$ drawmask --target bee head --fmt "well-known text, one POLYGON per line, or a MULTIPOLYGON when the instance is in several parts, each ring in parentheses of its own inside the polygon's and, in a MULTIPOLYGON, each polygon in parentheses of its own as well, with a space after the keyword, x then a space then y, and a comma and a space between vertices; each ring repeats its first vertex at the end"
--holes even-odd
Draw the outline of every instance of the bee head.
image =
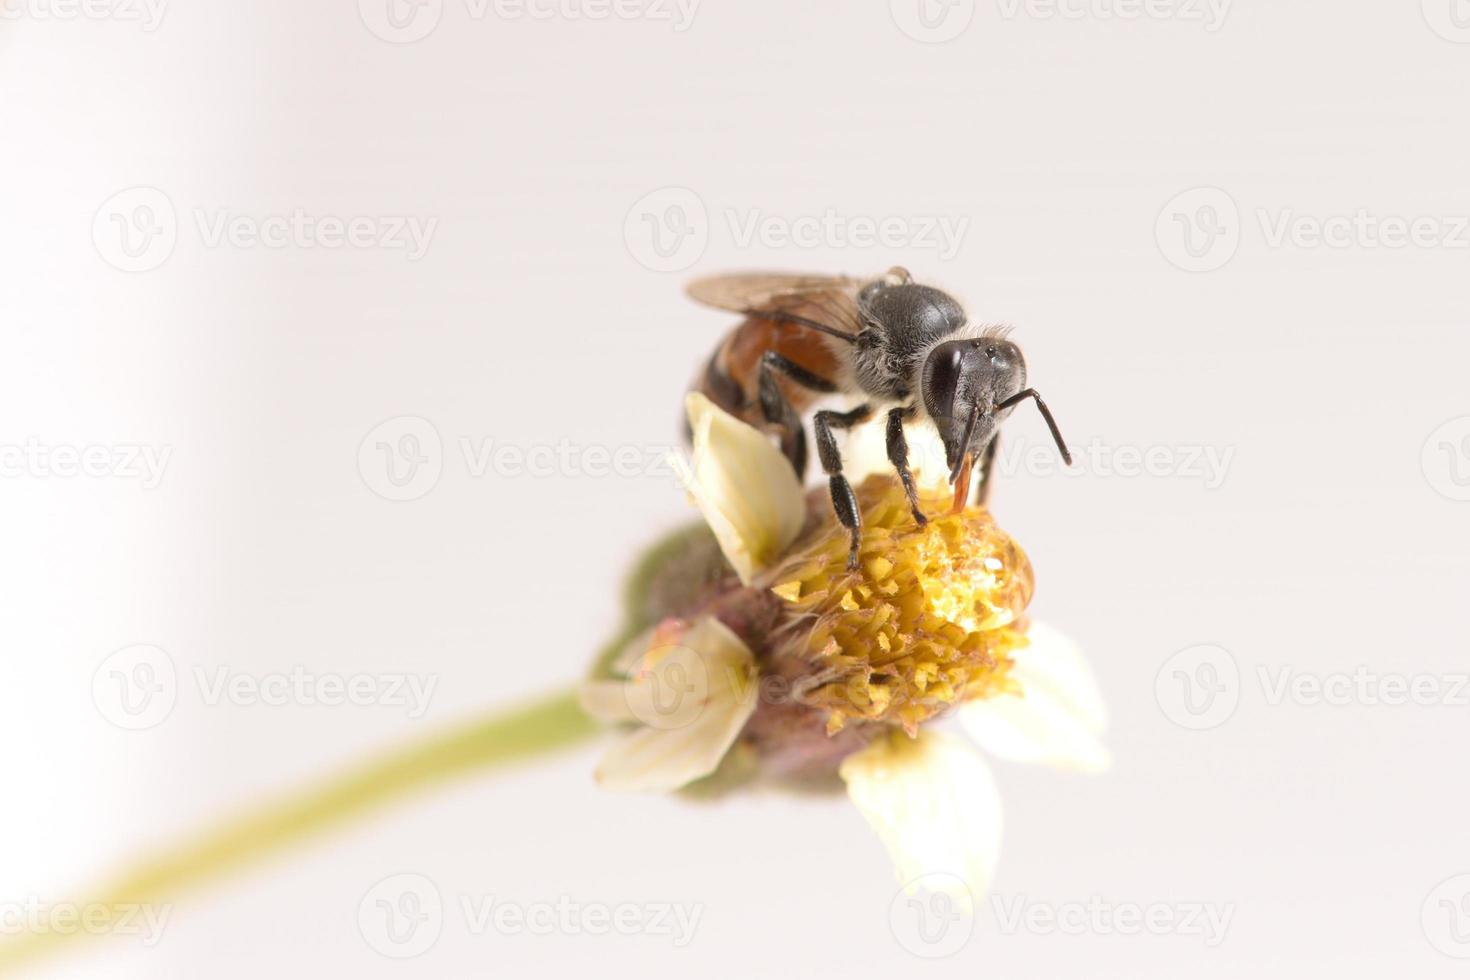
POLYGON ((999 336, 989 335, 973 339, 946 341, 936 346, 928 355, 921 375, 921 391, 925 410, 935 424, 945 448, 952 484, 965 472, 992 438, 1000 421, 1011 412, 1009 408, 997 412, 996 406, 1026 387, 1026 366, 1021 352, 1015 344, 999 336))

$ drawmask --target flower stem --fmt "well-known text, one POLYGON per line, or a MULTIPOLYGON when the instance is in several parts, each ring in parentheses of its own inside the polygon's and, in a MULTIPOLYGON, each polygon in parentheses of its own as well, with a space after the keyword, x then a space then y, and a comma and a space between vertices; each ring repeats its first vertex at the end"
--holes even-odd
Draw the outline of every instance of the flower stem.
POLYGON ((494 766, 516 762, 583 741, 599 729, 581 710, 573 692, 564 692, 525 707, 479 719, 416 744, 383 755, 288 798, 227 823, 189 843, 140 863, 99 893, 105 897, 79 904, 90 912, 87 929, 34 931, 0 943, 0 973, 7 973, 72 938, 108 932, 124 915, 135 916, 140 906, 169 902, 183 891, 221 877, 288 846, 444 781, 494 766))

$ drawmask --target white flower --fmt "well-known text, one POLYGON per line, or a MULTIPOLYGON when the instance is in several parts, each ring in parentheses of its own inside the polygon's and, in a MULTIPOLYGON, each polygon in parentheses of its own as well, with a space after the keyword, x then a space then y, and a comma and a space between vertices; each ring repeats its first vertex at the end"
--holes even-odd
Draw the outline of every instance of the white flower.
MULTIPOLYGON (((901 881, 912 886, 921 877, 928 887, 959 879, 967 890, 953 895, 962 902, 977 900, 988 891, 999 852, 1001 831, 1001 802, 984 756, 961 739, 926 727, 911 739, 901 733, 876 741, 844 761, 840 770, 851 797, 887 847, 901 881)), ((1056 631, 1035 623, 1028 630, 1029 646, 1016 652, 1010 678, 1019 682, 1023 693, 968 701, 956 711, 960 724, 980 747, 1003 759, 1095 772, 1107 769, 1110 758, 1100 739, 1106 723, 1099 690, 1077 648, 1056 631)))
POLYGON ((1017 652, 1009 675, 1023 690, 1020 696, 1007 694, 967 702, 957 711, 960 724, 975 741, 993 755, 1013 762, 1036 763, 1085 772, 1103 772, 1111 765, 1111 757, 1101 740, 1107 725, 1106 709, 1090 669, 1078 646, 1055 629, 1041 623, 1032 623, 1028 630, 1029 646, 1017 652))
POLYGON ((923 731, 913 739, 897 731, 846 758, 839 769, 850 797, 886 846, 900 881, 910 885, 922 881, 963 880, 967 891, 954 896, 967 902, 987 887, 999 856, 1002 831, 1001 801, 988 766, 980 755, 962 740, 943 732, 923 731))
POLYGON ((665 792, 675 790, 714 771, 756 707, 754 657, 746 645, 716 618, 704 616, 673 642, 661 641, 652 631, 634 640, 615 667, 628 675, 624 680, 595 681, 582 685, 581 704, 590 715, 608 722, 637 724, 636 728, 620 735, 603 757, 595 776, 604 787, 617 790, 665 792))
MULTIPOLYGON (((634 675, 630 683, 598 682, 588 686, 583 702, 601 718, 642 723, 609 751, 598 772, 604 784, 629 789, 672 790, 713 771, 755 709, 756 663, 750 649, 715 619, 699 619, 670 652, 644 636, 623 663, 634 675), (681 683, 697 709, 683 725, 661 725, 659 712, 681 683)), ((999 853, 1002 825, 1000 800, 986 759, 963 739, 925 727, 913 738, 896 729, 846 758, 838 769, 851 798, 887 847, 902 882, 963 881, 965 890, 955 897, 968 904, 987 892, 999 853)), ((694 437, 694 465, 679 464, 681 475, 728 559, 746 584, 778 560, 800 533, 806 513, 802 491, 783 455, 763 434, 727 414, 699 395, 690 395, 687 406, 694 437)), ((999 694, 962 703, 955 716, 974 742, 999 758, 1092 772, 1104 770, 1111 760, 1101 740, 1107 716, 1094 678, 1078 648, 1055 630, 1034 623, 1027 632, 1029 645, 1014 652, 1009 678, 1019 686, 1020 694, 999 694)), ((944 467, 930 462, 919 474, 933 485, 946 478, 944 467)))
POLYGON ((692 432, 693 464, 675 454, 670 461, 719 542, 724 553, 744 584, 749 584, 755 573, 777 559, 800 533, 806 513, 801 487, 788 461, 764 435, 715 406, 703 394, 691 393, 685 403, 692 432))

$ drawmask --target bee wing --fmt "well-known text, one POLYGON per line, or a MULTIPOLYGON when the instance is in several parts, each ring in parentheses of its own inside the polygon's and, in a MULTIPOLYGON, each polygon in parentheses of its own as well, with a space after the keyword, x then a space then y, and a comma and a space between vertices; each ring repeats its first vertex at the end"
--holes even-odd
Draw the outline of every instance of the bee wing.
POLYGON ((859 315, 858 294, 862 287, 877 277, 864 279, 842 276, 777 272, 740 272, 700 278, 688 284, 686 291, 689 296, 703 305, 744 314, 782 313, 815 321, 845 335, 854 336, 863 329, 863 321, 859 315))
POLYGON ((795 298, 822 291, 855 292, 866 280, 851 277, 816 274, 754 271, 720 274, 700 278, 688 283, 686 293, 700 304, 736 312, 747 312, 758 309, 780 308, 776 304, 788 303, 795 298))

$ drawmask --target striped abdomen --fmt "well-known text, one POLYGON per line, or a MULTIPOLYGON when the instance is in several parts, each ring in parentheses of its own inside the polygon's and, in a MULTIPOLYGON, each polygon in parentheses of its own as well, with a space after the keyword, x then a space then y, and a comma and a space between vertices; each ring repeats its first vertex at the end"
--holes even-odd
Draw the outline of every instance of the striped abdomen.
MULTIPOLYGON (((840 384, 842 376, 840 360, 822 334, 801 326, 750 317, 726 335, 695 380, 693 387, 726 411, 757 427, 766 426, 757 393, 761 357, 771 349, 823 378, 840 384)), ((781 376, 778 380, 796 412, 804 412, 820 395, 781 376)))

